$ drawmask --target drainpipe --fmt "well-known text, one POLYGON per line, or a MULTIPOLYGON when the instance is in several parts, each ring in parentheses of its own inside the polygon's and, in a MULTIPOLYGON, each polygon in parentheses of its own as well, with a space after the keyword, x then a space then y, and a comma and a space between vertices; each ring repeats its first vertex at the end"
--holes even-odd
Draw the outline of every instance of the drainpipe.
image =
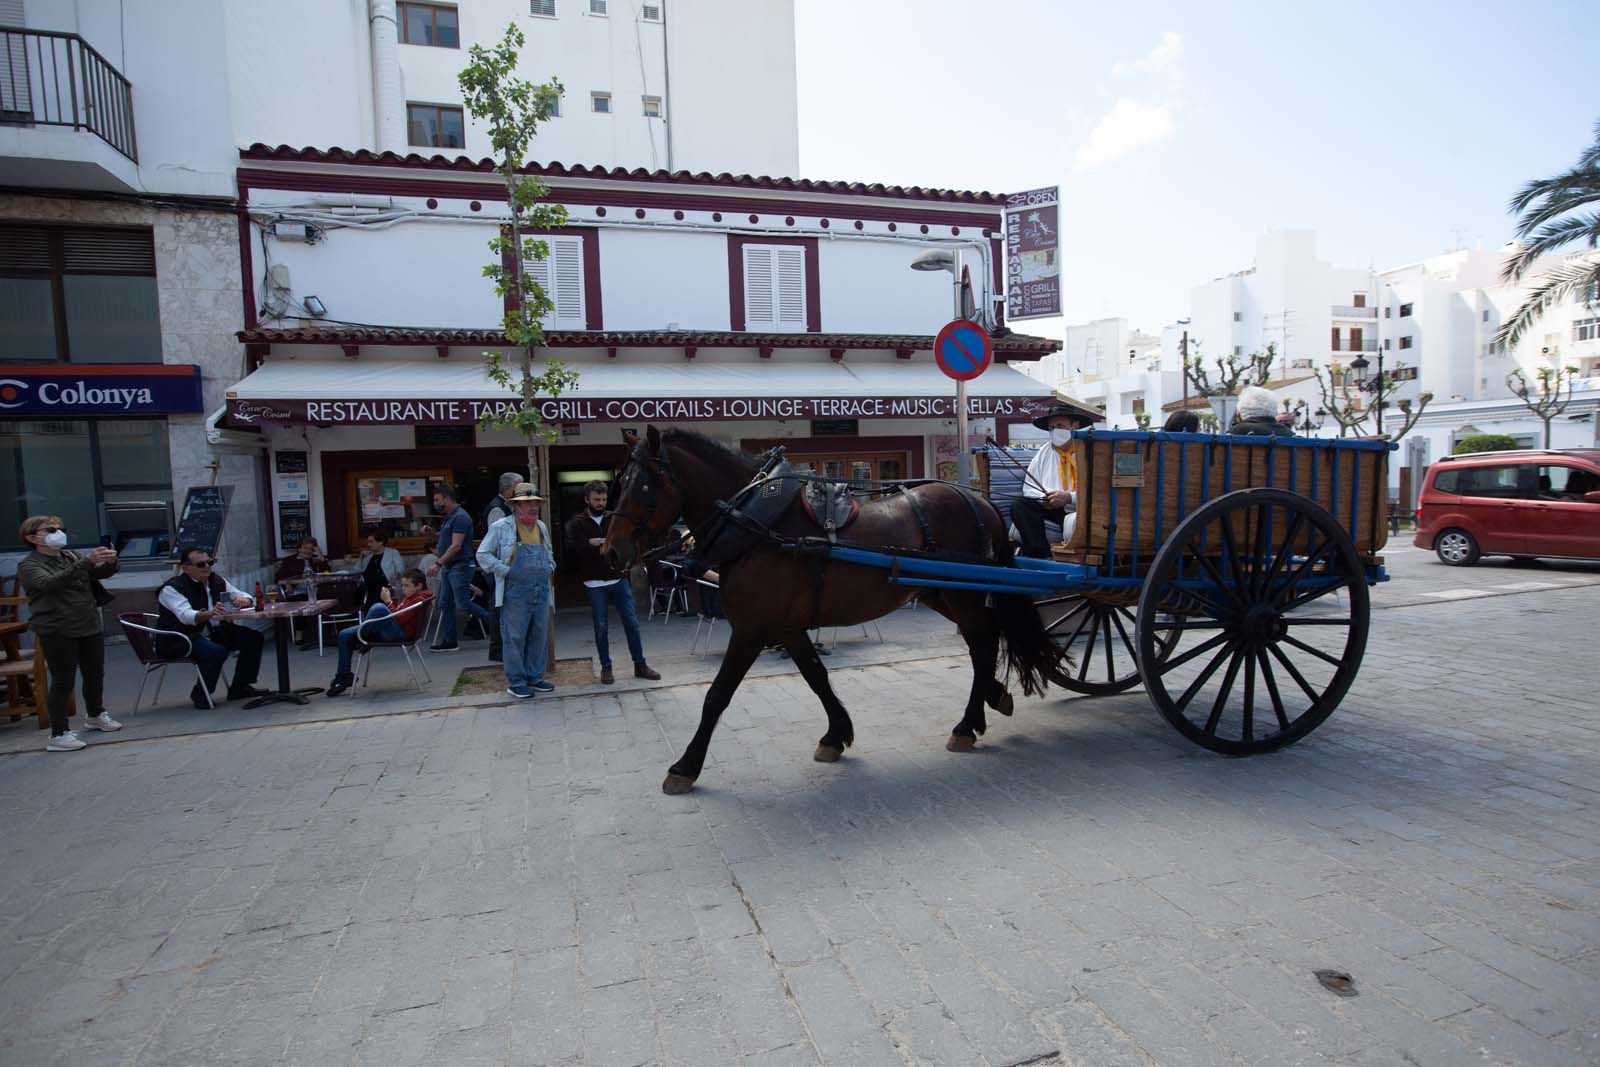
POLYGON ((371 39, 376 141, 378 150, 404 153, 407 143, 405 107, 398 56, 398 29, 395 0, 369 0, 369 16, 371 39))
POLYGON ((673 139, 673 127, 675 123, 675 112, 671 98, 670 65, 668 38, 668 11, 664 4, 660 8, 663 48, 663 70, 664 76, 663 99, 663 107, 666 150, 666 170, 671 173, 674 168, 673 139))

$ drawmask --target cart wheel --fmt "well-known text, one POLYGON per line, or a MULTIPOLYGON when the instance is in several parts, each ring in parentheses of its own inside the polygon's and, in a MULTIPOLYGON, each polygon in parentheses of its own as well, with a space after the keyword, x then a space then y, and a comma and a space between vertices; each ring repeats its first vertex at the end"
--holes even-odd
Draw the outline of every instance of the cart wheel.
POLYGON ((1357 673, 1368 635, 1370 606, 1366 573, 1348 532, 1319 504, 1287 490, 1258 488, 1231 493, 1211 501, 1184 520, 1160 549, 1141 594, 1138 615, 1138 643, 1141 673, 1150 697, 1165 718, 1190 740, 1215 751, 1237 756, 1265 752, 1298 741, 1325 720, 1341 700, 1357 673), (1160 616, 1175 604, 1195 614, 1180 622, 1160 616))
MULTIPOLYGON (((1108 695, 1122 692, 1140 684, 1136 638, 1136 616, 1131 608, 1109 604, 1077 594, 1044 597, 1036 603, 1047 631, 1058 646, 1071 653, 1074 663, 1063 666, 1064 676, 1056 680, 1071 690, 1091 695, 1108 695)), ((1170 643, 1171 634, 1163 631, 1162 638, 1170 643)))

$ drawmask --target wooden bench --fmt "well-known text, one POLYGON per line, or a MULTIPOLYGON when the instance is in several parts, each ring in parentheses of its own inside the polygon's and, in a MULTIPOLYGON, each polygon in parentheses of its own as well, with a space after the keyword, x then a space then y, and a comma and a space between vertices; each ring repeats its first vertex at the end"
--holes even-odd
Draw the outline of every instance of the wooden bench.
MULTIPOLYGON (((0 660, 0 677, 5 678, 8 691, 8 711, 11 721, 17 721, 30 710, 37 716, 39 729, 49 727, 49 717, 45 699, 49 686, 48 669, 43 659, 30 653, 14 659, 0 660)), ((69 716, 76 709, 69 703, 69 716)))

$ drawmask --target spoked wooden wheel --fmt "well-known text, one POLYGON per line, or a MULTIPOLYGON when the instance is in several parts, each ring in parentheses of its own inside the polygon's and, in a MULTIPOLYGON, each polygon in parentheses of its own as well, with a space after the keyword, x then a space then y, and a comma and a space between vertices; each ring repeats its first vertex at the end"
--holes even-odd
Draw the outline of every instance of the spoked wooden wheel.
POLYGON ((1340 702, 1357 673, 1368 635, 1370 604, 1365 572, 1350 536, 1325 509, 1305 497, 1279 489, 1251 489, 1220 496, 1184 519, 1160 550, 1141 595, 1138 614, 1138 648, 1145 688, 1164 717, 1185 736, 1208 749, 1232 755, 1255 754, 1295 742, 1320 725, 1340 702), (1165 618, 1160 613, 1177 609, 1194 613, 1182 621, 1165 618))
MULTIPOLYGON (((1132 608, 1107 603, 1078 594, 1067 594, 1039 599, 1037 606, 1047 631, 1058 646, 1071 654, 1074 662, 1063 665, 1063 677, 1056 679, 1069 689, 1091 695, 1107 695, 1126 691, 1140 683, 1136 637, 1136 617, 1132 608)), ((1170 640, 1171 635, 1163 631, 1162 640, 1170 640)))

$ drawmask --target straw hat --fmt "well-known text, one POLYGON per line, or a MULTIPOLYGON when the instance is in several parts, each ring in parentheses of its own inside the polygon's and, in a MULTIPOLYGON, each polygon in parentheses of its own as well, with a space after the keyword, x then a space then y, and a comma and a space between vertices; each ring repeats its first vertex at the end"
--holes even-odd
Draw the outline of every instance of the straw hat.
POLYGON ((516 485, 512 495, 509 499, 510 503, 523 502, 533 502, 541 501, 545 499, 536 493, 534 484, 523 482, 516 485))

